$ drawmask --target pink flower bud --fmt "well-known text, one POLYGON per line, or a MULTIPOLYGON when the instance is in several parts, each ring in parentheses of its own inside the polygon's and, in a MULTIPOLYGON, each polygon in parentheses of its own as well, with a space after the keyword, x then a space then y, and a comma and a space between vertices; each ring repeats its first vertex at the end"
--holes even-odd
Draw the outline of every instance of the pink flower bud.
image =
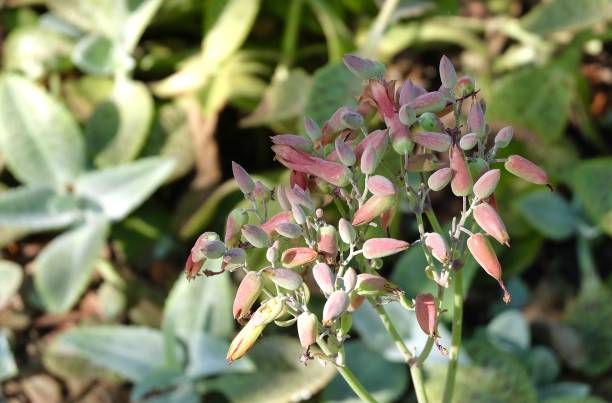
POLYGON ((425 245, 431 250, 433 257, 443 264, 448 261, 448 248, 444 239, 441 234, 435 233, 427 233, 425 236, 425 245))
POLYGON ((254 189, 255 185, 252 179, 245 169, 236 162, 232 161, 232 169, 233 175, 241 191, 245 194, 251 193, 254 189))
POLYGON ((302 207, 294 203, 291 207, 291 211, 293 219, 297 224, 301 225, 305 224, 307 219, 306 215, 303 210, 302 207))
POLYGON ((273 144, 278 145, 286 145, 291 147, 295 149, 301 150, 307 152, 311 151, 313 148, 312 142, 302 136, 290 134, 283 134, 270 137, 273 144))
POLYGON ((416 173, 433 171, 443 166, 439 162, 436 156, 433 154, 425 153, 427 154, 419 154, 413 157, 406 159, 405 168, 408 172, 418 172, 416 173))
POLYGON ((338 225, 338 231, 341 239, 345 244, 349 245, 355 241, 356 237, 356 231, 352 224, 348 220, 341 218, 338 225))
POLYGON ((453 171, 453 177, 451 181, 451 188, 453 193, 457 196, 465 196, 469 195, 472 189, 472 179, 463 153, 456 144, 451 148, 450 155, 450 167, 453 171))
POLYGON ((353 129, 353 130, 358 129, 363 126, 364 122, 362 115, 355 111, 348 109, 341 115, 341 119, 346 128, 353 129))
POLYGON ((349 167, 354 165, 356 161, 356 157, 354 152, 350 146, 346 144, 346 143, 341 137, 337 137, 335 141, 335 148, 338 158, 344 165, 349 167))
POLYGON ((369 81, 369 87, 370 93, 372 98, 375 103, 379 113, 384 120, 388 127, 396 115, 395 111, 395 107, 391 97, 389 93, 388 88, 383 82, 377 81, 369 81))
POLYGON ((473 208, 473 215, 476 222, 486 233, 494 238, 501 244, 509 246, 509 237, 504 224, 495 209, 486 202, 482 202, 473 208))
POLYGON ((282 210, 290 210, 291 206, 288 199, 286 195, 286 187, 280 185, 276 187, 275 192, 275 197, 279 204, 282 210))
POLYGON ((500 179, 500 169, 493 169, 483 174, 475 183, 473 187, 473 191, 476 197, 483 200, 490 196, 495 190, 500 179))
POLYGON ((407 105, 403 105, 400 109, 398 113, 398 116, 401 123, 409 127, 413 125, 417 120, 416 113, 414 109, 407 105))
POLYGON ((502 280, 502 269, 498 259, 491 245, 483 234, 472 234, 467 241, 467 245, 470 252, 478 264, 492 277, 497 280, 504 293, 503 299, 505 303, 510 303, 511 297, 502 280))
POLYGON ((411 152, 414 148, 414 143, 410 139, 410 132, 406 128, 402 126, 400 130, 392 130, 390 134, 391 142, 392 147, 395 152, 401 155, 405 155, 411 152))
POLYGON ((356 212, 353 218, 352 225, 354 226, 358 226, 366 224, 370 222, 387 210, 392 207, 396 200, 395 196, 383 196, 383 197, 374 195, 365 202, 356 212))
POLYGON ((306 247, 293 247, 295 248, 290 248, 284 251, 281 257, 281 262, 285 267, 292 268, 298 267, 312 262, 317 258, 318 254, 316 251, 306 247))
POLYGON ((302 312, 297 318, 297 326, 299 339, 301 344, 303 348, 307 348, 316 342, 318 335, 318 319, 314 313, 308 312, 302 312))
POLYGON ((499 131, 495 137, 494 141, 495 145, 498 149, 502 149, 508 146, 510 143, 513 137, 513 130, 511 126, 506 126, 499 131))
POLYGON ((327 264, 323 263, 318 263, 313 266, 312 271, 313 276, 317 284, 323 293, 328 294, 333 293, 334 289, 334 276, 330 268, 327 264))
POLYGON ((442 122, 438 116, 431 112, 427 112, 418 117, 418 123, 421 129, 426 132, 444 132, 445 128, 442 122))
POLYGON ((229 247, 235 246, 239 244, 241 233, 241 227, 248 222, 248 214, 242 209, 235 209, 230 212, 227 218, 226 222, 224 240, 225 244, 229 247))
POLYGON ((263 288, 263 283, 258 273, 251 271, 246 274, 239 286, 233 304, 233 315, 235 319, 241 319, 249 316, 251 307, 252 307, 259 297, 263 288))
POLYGON ((446 106, 447 100, 443 93, 437 91, 433 91, 419 96, 416 98, 407 102, 405 105, 415 110, 416 114, 419 115, 426 112, 439 112, 443 110, 446 106))
POLYGON ((468 127, 470 131, 475 133, 481 137, 485 134, 485 125, 484 114, 480 102, 477 101, 472 103, 471 107, 468 114, 468 127))
POLYGON ((364 242, 363 247, 363 256, 367 259, 374 259, 389 256, 400 252, 408 248, 410 244, 404 241, 391 238, 371 238, 364 242))
POLYGON ((347 310, 349 303, 349 299, 347 293, 342 290, 335 290, 330 296, 324 305, 322 323, 326 326, 331 326, 333 322, 343 314, 347 310))
POLYGON ((322 130, 322 134, 321 143, 325 145, 332 143, 335 139, 341 132, 347 128, 345 123, 342 118, 345 113, 352 110, 346 106, 342 106, 333 113, 331 117, 327 120, 323 126, 322 130))
POLYGON ((384 197, 385 196, 391 196, 396 194, 396 189, 394 185, 390 180, 383 176, 379 175, 375 175, 368 178, 367 187, 370 192, 376 196, 384 197))
POLYGON ((457 80, 457 84, 455 86, 455 93, 461 97, 465 97, 471 94, 475 91, 475 82, 471 77, 467 76, 463 76, 457 80))
POLYGON ((242 234, 246 241, 256 248, 267 248, 270 242, 269 238, 265 231, 258 226, 250 224, 247 224, 242 227, 242 234))
POLYGON ((384 130, 376 130, 371 133, 362 140, 357 146, 354 151, 356 156, 357 160, 360 161, 364 152, 366 148, 374 147, 375 148, 380 148, 385 143, 387 136, 387 132, 384 130))
POLYGON ((378 275, 367 273, 358 274, 355 289, 356 293, 362 296, 380 296, 392 294, 399 290, 398 287, 391 283, 383 277, 378 275))
POLYGON ((356 76, 362 80, 368 80, 372 79, 377 80, 382 80, 385 73, 385 66, 381 63, 350 54, 346 54, 343 58, 344 65, 356 76))
POLYGON ((375 141, 369 142, 361 155, 360 164, 361 171, 364 173, 369 174, 373 173, 380 163, 387 149, 388 143, 388 137, 384 131, 384 135, 375 138, 375 141))
POLYGON ((281 211, 268 219, 265 223, 260 226, 263 231, 269 236, 272 236, 277 227, 279 223, 286 222, 290 222, 292 218, 291 212, 285 211, 281 211))
POLYGON ((301 275, 289 269, 281 268, 275 268, 273 269, 266 269, 262 270, 262 273, 273 282, 277 285, 284 288, 288 290, 294 291, 298 289, 303 283, 303 279, 301 275))
POLYGON ((304 152, 285 145, 274 145, 271 149, 275 152, 277 160, 287 167, 294 170, 307 173, 320 178, 336 186, 342 187, 348 184, 351 177, 351 172, 348 168, 341 164, 328 161, 310 155, 304 152))
POLYGON ((185 265, 184 271, 187 279, 191 280, 198 276, 201 269, 202 269, 205 260, 201 260, 197 261, 192 260, 192 255, 190 254, 187 258, 185 265))
POLYGON ((454 88, 457 83, 457 75, 453 65, 449 59, 444 55, 443 55, 440 61, 439 66, 439 72, 442 84, 445 88, 450 89, 454 88))
POLYGON ((451 137, 447 134, 443 133, 427 132, 413 132, 411 135, 411 140, 420 145, 431 150, 441 152, 447 151, 450 147, 451 143, 451 137))
POLYGON ((504 165, 507 171, 520 178, 528 182, 540 185, 546 185, 550 187, 549 179, 547 173, 540 167, 528 160, 518 155, 510 155, 504 165))
POLYGON ((357 274, 355 270, 351 267, 349 267, 345 272, 342 278, 343 282, 344 289, 346 293, 350 293, 355 288, 357 280, 357 274))
POLYGON ((226 250, 225 244, 219 240, 206 240, 202 245, 201 251, 204 256, 208 259, 217 259, 222 257, 226 250))
POLYGON ((419 86, 414 84, 411 80, 407 79, 409 80, 404 81, 402 85, 399 90, 399 105, 405 105, 410 101, 426 93, 425 89, 419 86))
POLYGON ((309 211, 313 211, 315 209, 315 205, 313 201, 310 196, 309 192, 304 191, 303 189, 296 185, 293 189, 286 189, 285 193, 291 205, 296 204, 302 206, 305 210, 309 211))
POLYGON ((206 232, 201 234, 196 241, 191 249, 191 259, 195 262, 197 262, 205 259, 205 255, 204 255, 202 250, 205 242, 213 240, 219 240, 220 238, 218 234, 213 232, 206 232))
POLYGON ((312 119, 309 117, 305 116, 303 121, 304 129, 304 130, 306 134, 310 139, 310 140, 314 142, 318 141, 321 137, 321 130, 317 123, 312 119))
POLYGON ((276 227, 276 232, 282 236, 291 239, 299 238, 302 234, 302 228, 298 225, 293 223, 287 222, 280 222, 276 227))
POLYGON ((428 180, 428 185, 431 190, 436 191, 441 190, 446 187, 453 177, 453 173, 452 169, 447 167, 448 168, 442 168, 431 174, 428 180))
POLYGON ((435 299, 433 295, 429 293, 425 294, 421 294, 417 295, 416 300, 415 309, 417 320, 423 332, 430 336, 434 336, 436 331, 436 308, 435 299))
POLYGON ((338 253, 337 232, 335 227, 330 225, 326 225, 319 228, 318 233, 318 239, 317 246, 320 253, 330 258, 335 258, 338 253))
POLYGON ((460 145, 461 149, 466 150, 470 150, 474 148, 478 142, 480 136, 476 133, 471 132, 466 134, 461 137, 460 141, 460 145))

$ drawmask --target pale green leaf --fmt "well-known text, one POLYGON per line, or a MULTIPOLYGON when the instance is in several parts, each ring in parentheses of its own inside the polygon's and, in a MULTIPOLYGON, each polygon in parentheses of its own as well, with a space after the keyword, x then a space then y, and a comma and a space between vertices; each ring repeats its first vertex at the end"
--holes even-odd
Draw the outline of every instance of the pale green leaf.
POLYGON ((131 391, 130 396, 131 401, 139 401, 148 394, 154 391, 166 390, 181 381, 184 374, 182 368, 167 366, 163 366, 154 369, 140 378, 138 382, 134 386, 131 391))
POLYGON ((185 369, 185 374, 191 378, 198 378, 227 373, 242 372, 251 372, 255 371, 255 365, 248 356, 241 359, 229 365, 226 359, 226 355, 230 345, 229 341, 205 333, 191 334, 188 345, 189 357, 189 361, 185 369))
POLYGON ((82 170, 84 163, 84 144, 78 125, 65 107, 39 86, 22 77, 11 74, 2 74, 0 79, 0 148, 8 168, 21 181, 27 184, 45 184, 51 186, 64 186, 75 178, 82 170))
POLYGON ((148 157, 133 162, 91 172, 79 177, 75 184, 75 193, 91 200, 98 204, 106 216, 112 220, 121 220, 141 204, 158 189, 171 173, 174 167, 174 161, 159 157, 148 157))
POLYGON ((105 167, 131 161, 139 154, 146 140, 153 120, 154 106, 152 97, 147 87, 143 83, 127 79, 116 81, 110 99, 98 106, 91 117, 86 126, 86 135, 88 147, 88 152, 97 167, 105 167))
POLYGON ((522 23, 525 28, 529 30, 542 35, 564 30, 578 30, 592 27, 596 24, 602 22, 612 19, 612 1, 608 0, 552 0, 548 2, 543 2, 535 7, 526 15, 522 19, 522 23))
POLYGON ((115 63, 114 59, 116 51, 112 40, 104 36, 94 34, 90 34, 80 39, 73 51, 71 57, 73 62, 78 68, 87 73, 95 75, 110 75, 114 71, 115 63))
POLYGON ((576 230, 578 223, 576 215, 567 202, 557 193, 550 192, 546 190, 538 190, 522 196, 513 202, 515 207, 525 219, 527 223, 545 236, 552 239, 559 240, 563 240, 568 238, 573 235, 576 230))
POLYGON ((609 191, 611 185, 612 171, 612 158, 598 158, 581 162, 576 168, 575 166, 569 179, 569 184, 572 188, 576 197, 580 202, 591 219, 607 234, 612 236, 612 192, 609 191))
POLYGON ((128 53, 131 53, 136 46, 143 33, 157 12, 164 0, 124 0, 128 13, 122 33, 124 47, 128 53))
POLYGON ((90 216, 79 226, 57 237, 42 250, 34 261, 34 285, 41 298, 46 309, 52 312, 66 312, 74 305, 88 284, 94 268, 94 264, 102 250, 108 229, 108 223, 106 219, 98 216, 90 216))
POLYGON ((0 260, 0 282, 0 309, 2 309, 18 290, 21 285, 23 277, 23 271, 21 267, 15 263, 5 260, 0 260))
POLYGON ((559 374, 561 369, 560 366, 559 361, 555 354, 549 347, 543 346, 535 346, 528 353, 526 362, 532 378, 536 384, 546 384, 552 382, 559 374))
POLYGON ((18 369, 8 340, 5 332, 0 332, 0 383, 8 379, 12 378, 18 374, 18 369))
POLYGON ((78 78, 65 80, 63 83, 63 92, 66 103, 76 118, 81 122, 88 120, 98 104, 104 102, 111 94, 113 87, 113 82, 111 78, 86 75, 78 78))
POLYGON ((498 315, 487 325, 486 332, 487 336, 492 343, 500 349, 515 352, 523 351, 529 348, 531 341, 530 329, 526 319, 519 310, 508 309, 498 315))
POLYGON ((192 385, 188 384, 183 384, 176 388, 167 392, 154 395, 147 398, 141 401, 143 403, 198 403, 202 400, 198 393, 194 390, 192 385))

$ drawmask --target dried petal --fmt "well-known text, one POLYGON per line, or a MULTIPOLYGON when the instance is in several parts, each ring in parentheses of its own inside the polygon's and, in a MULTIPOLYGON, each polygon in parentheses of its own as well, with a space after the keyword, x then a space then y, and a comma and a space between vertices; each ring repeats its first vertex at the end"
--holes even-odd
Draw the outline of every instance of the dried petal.
POLYGON ((386 257, 400 252, 408 248, 410 244, 404 241, 391 238, 371 238, 364 242, 363 247, 363 256, 367 259, 372 259, 386 257))
POLYGON ((408 172, 429 172, 438 169, 443 165, 439 163, 437 157, 433 154, 426 153, 424 154, 419 154, 415 156, 406 159, 405 168, 408 172))

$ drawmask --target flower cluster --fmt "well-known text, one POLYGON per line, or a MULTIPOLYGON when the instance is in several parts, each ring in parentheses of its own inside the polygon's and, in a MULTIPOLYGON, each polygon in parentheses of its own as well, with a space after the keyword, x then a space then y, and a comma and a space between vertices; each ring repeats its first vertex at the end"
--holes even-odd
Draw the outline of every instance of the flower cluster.
POLYGON ((312 358, 311 346, 318 343, 320 351, 313 356, 344 366, 342 345, 351 327, 351 315, 366 300, 376 306, 398 300, 406 309, 415 310, 419 326, 438 346, 437 325, 441 311, 441 295, 461 266, 467 249, 484 270, 499 283, 504 293, 503 300, 509 302, 510 296, 502 280, 502 269, 489 239, 509 247, 509 236, 496 208, 495 191, 500 179, 500 170, 492 166, 499 164, 512 174, 535 184, 549 185, 548 177, 542 169, 519 155, 497 158, 497 153, 509 144, 513 135, 511 127, 505 127, 493 136, 484 118, 485 104, 478 99, 474 80, 467 76, 458 77, 449 59, 443 56, 439 70, 442 85, 438 90, 429 92, 411 81, 385 81, 383 64, 348 54, 343 61, 348 69, 364 81, 356 107, 341 107, 321 126, 307 116, 304 120, 304 135, 284 134, 272 137, 272 148, 278 161, 290 170, 290 184, 272 189, 255 180, 237 163, 232 164, 234 177, 251 207, 234 210, 228 217, 223 241, 217 234, 208 232, 200 236, 191 250, 185 269, 189 279, 202 273, 210 275, 239 270, 245 272, 233 304, 233 316, 243 327, 231 344, 226 358, 231 362, 246 354, 267 325, 291 326, 296 323, 300 343, 306 350, 304 359, 312 358), (422 247, 427 259, 426 274, 439 285, 440 295, 422 294, 411 297, 379 274, 383 258, 416 246, 422 247), (431 207, 430 194, 447 188, 463 201, 463 208, 453 220, 450 231, 443 231, 431 207), (405 201, 418 221, 419 238, 410 243, 384 236, 401 202, 405 201), (309 306, 313 286, 327 299, 320 317, 309 306), (264 249, 267 263, 260 267, 251 267, 246 253, 253 249, 264 249), (206 269, 206 260, 222 261, 217 272, 206 269), (329 212, 340 214, 339 221, 328 220, 329 212), (423 216, 432 229, 426 233, 423 216))

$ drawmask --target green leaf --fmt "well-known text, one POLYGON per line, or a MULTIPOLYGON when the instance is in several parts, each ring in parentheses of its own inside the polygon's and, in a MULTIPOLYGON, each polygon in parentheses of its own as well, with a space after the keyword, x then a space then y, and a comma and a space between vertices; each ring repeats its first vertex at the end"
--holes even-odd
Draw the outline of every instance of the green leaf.
POLYGON ((527 364, 532 378, 536 384, 545 384, 554 381, 560 373, 560 364, 554 352, 549 348, 545 346, 536 346, 530 350, 527 356, 527 364))
POLYGON ((361 84, 359 80, 342 64, 334 64, 325 66, 317 70, 314 74, 312 84, 305 107, 304 114, 312 118, 320 125, 330 118, 335 111, 342 106, 356 106, 356 98, 360 90, 361 84))
POLYGON ((0 332, 0 382, 4 381, 13 377, 18 374, 18 369, 8 340, 5 331, 0 332))
POLYGON ((116 52, 112 40, 106 37, 95 34, 90 34, 79 40, 72 53, 72 61, 78 68, 87 73, 95 75, 111 75, 115 66, 114 59, 116 52))
POLYGON ((131 161, 139 154, 144 144, 153 120, 154 107, 152 97, 148 89, 143 83, 126 79, 117 80, 110 98, 95 109, 85 128, 88 148, 88 152, 96 167, 105 167, 131 161))
POLYGON ((255 110, 249 115, 241 120, 240 124, 245 127, 250 127, 262 125, 267 125, 288 120, 298 117, 303 112, 311 82, 311 79, 307 73, 300 69, 295 69, 280 77, 274 79, 263 95, 259 104, 255 110), (287 102, 290 98, 291 102, 287 102))
POLYGON ((63 91, 66 103, 74 115, 80 122, 84 122, 88 120, 98 104, 103 102, 109 97, 112 92, 113 86, 113 82, 110 78, 87 75, 80 77, 63 81, 63 91))
POLYGON ((612 192, 605 190, 610 188, 610 178, 612 178, 612 158, 598 158, 582 162, 574 168, 573 172, 569 180, 569 184, 572 188, 576 197, 580 202, 591 219, 607 234, 612 236, 612 192))
POLYGON ((253 373, 224 375, 203 383, 208 390, 215 390, 221 392, 233 403, 282 403, 301 400, 315 394, 327 384, 336 373, 333 365, 322 366, 315 362, 305 366, 297 360, 303 352, 297 339, 283 336, 271 336, 260 339, 248 355, 256 363, 257 371, 253 373))
MULTIPOLYGON (((400 363, 392 363, 387 361, 376 352, 369 349, 360 341, 349 341, 345 343, 346 363, 347 367, 352 370, 356 377, 373 396, 377 402, 383 403, 396 401, 403 393, 407 386, 408 373, 404 364, 400 363)), ((341 376, 337 375, 333 380, 324 390, 322 394, 322 401, 326 403, 357 403, 362 402, 347 384, 341 376)))
POLYGON ((29 187, 19 187, 0 193, 0 226, 15 229, 34 231, 43 231, 63 228, 75 222, 81 215, 77 198, 68 193, 60 194, 46 187, 33 186, 29 187))
POLYGON ((168 389, 182 380, 184 374, 182 368, 165 366, 154 369, 142 377, 140 379, 134 386, 131 391, 130 396, 130 401, 140 401, 143 397, 151 392, 168 389))
POLYGON ((528 67, 508 74, 494 81, 492 86, 486 113, 489 120, 516 126, 536 133, 544 140, 553 141, 560 137, 567 123, 575 85, 575 65, 568 63, 557 63, 542 67, 528 67))
POLYGON ((247 357, 243 357, 238 361, 229 366, 226 359, 226 355, 230 345, 229 341, 204 333, 196 334, 191 335, 188 346, 189 356, 189 362, 185 370, 185 374, 191 378, 198 378, 227 373, 242 372, 251 372, 255 371, 255 364, 247 357))
POLYGON ((23 278, 23 272, 20 266, 10 261, 4 260, 0 260, 0 277, 2 280, 0 283, 0 309, 2 309, 18 290, 21 285, 23 278))
POLYGON ((41 298, 46 309, 53 312, 66 312, 74 305, 88 284, 94 268, 94 264, 102 249, 108 229, 108 223, 105 218, 91 215, 83 224, 57 237, 44 248, 34 261, 34 285, 41 298))
POLYGON ((578 222, 576 215, 567 202, 557 193, 550 192, 546 190, 538 190, 522 196, 513 202, 514 206, 523 216, 527 222, 543 235, 549 238, 557 240, 564 240, 572 236, 575 232, 577 228, 578 222))
POLYGON ((529 13, 522 18, 522 23, 525 28, 533 32, 543 35, 563 30, 579 30, 593 27, 598 23, 612 19, 612 2, 609 0, 554 0, 542 3, 533 8, 529 13))
POLYGON ((202 400, 198 393, 194 390, 192 385, 188 384, 183 384, 177 388, 168 392, 157 394, 142 400, 142 403, 198 403, 202 400))
POLYGON ((130 53, 134 50, 146 28, 150 23, 162 4, 164 0, 123 0, 128 13, 122 32, 123 42, 124 46, 128 53, 130 53))
POLYGON ((492 343, 500 349, 512 352, 518 352, 527 350, 531 342, 531 336, 529 326, 525 318, 520 311, 513 309, 508 309, 498 315, 487 325, 486 332, 487 336, 492 343))
POLYGON ((86 326, 74 328, 59 335, 56 341, 61 348, 72 352, 76 355, 96 365, 109 369, 124 378, 131 381, 138 381, 153 370, 164 364, 163 336, 158 330, 143 327, 114 325, 109 326, 86 326))
POLYGON ((168 159, 155 157, 141 159, 133 162, 92 172, 79 177, 75 184, 75 193, 91 200, 98 204, 106 216, 112 220, 120 220, 124 218, 157 190, 171 173, 175 163, 168 159))
MULTIPOLYGON (((231 305, 233 300, 233 287, 229 275, 224 274, 210 277, 200 277, 190 283, 183 275, 177 280, 168 297, 164 311, 163 326, 173 329, 175 334, 187 342, 193 336, 199 336, 201 332, 222 338, 230 336, 234 330, 233 318, 231 305)), ((210 270, 219 271, 222 259, 208 260, 204 267, 210 270)))
POLYGON ((84 145, 78 125, 65 107, 47 93, 44 89, 22 77, 12 74, 2 74, 0 78, 0 122, 0 149, 12 174, 23 183, 30 184, 40 184, 64 186, 76 177, 82 170, 84 163, 84 145))
POLYGON ((583 402, 588 403, 589 401, 587 398, 592 388, 587 383, 564 381, 566 382, 559 382, 548 385, 540 389, 540 396, 542 401, 549 403, 565 402, 569 403, 576 402, 574 403, 583 402))

